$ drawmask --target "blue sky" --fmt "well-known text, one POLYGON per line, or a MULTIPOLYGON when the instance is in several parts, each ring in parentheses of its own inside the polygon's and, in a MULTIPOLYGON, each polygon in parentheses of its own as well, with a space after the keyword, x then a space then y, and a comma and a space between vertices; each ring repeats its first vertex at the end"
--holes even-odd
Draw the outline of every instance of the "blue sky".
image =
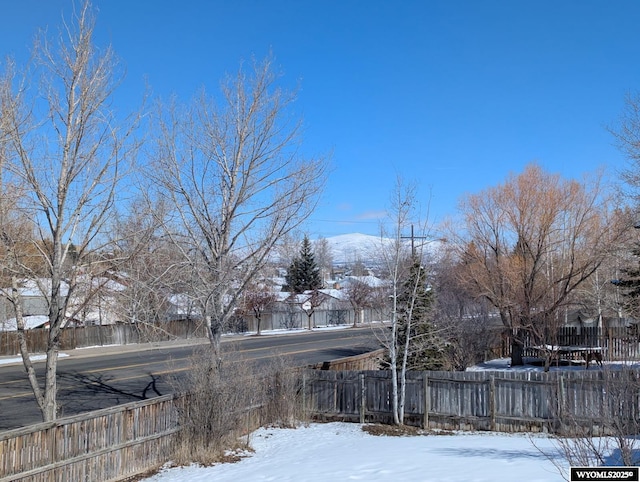
MULTIPOLYGON (((388 206, 396 175, 417 182, 422 211, 429 209, 432 224, 454 214, 459 197, 495 185, 533 161, 569 178, 604 167, 613 180, 626 164, 605 127, 615 123, 622 110, 625 94, 640 89, 640 1, 413 0, 409 1, 351 0, 203 0, 165 1, 97 0, 97 44, 111 43, 128 73, 115 98, 119 109, 135 109, 139 104, 147 81, 155 95, 189 98, 201 85, 214 92, 225 73, 236 71, 240 61, 273 53, 288 86, 300 88, 295 109, 304 119, 304 152, 310 155, 331 153, 333 167, 324 196, 306 228, 312 238, 354 232, 378 234, 380 215, 388 206)), ((48 27, 54 33, 72 2, 59 0, 0 0, 0 54, 25 60, 37 28, 48 27)))

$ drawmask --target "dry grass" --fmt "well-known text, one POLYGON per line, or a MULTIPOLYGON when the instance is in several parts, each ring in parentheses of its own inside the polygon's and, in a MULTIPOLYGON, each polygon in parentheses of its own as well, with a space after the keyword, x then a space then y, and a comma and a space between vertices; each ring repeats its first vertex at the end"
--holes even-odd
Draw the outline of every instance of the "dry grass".
POLYGON ((296 370, 291 368, 293 365, 291 361, 284 357, 277 357, 266 369, 264 375, 266 386, 264 397, 263 425, 270 425, 285 428, 293 428, 304 419, 304 408, 302 404, 302 389, 300 376, 296 370))
POLYGON ((440 430, 434 431, 422 429, 421 428, 405 425, 395 425, 373 424, 367 424, 362 427, 363 431, 371 435, 378 436, 413 436, 436 435, 453 435, 455 432, 440 430))
POLYGON ((215 358, 208 346, 204 346, 194 354, 187 377, 173 383, 175 391, 185 394, 182 405, 178 412, 180 430, 176 438, 174 463, 178 465, 197 463, 202 465, 239 460, 249 449, 249 436, 251 432, 261 426, 295 427, 303 416, 300 379, 285 359, 277 358, 270 366, 260 366, 227 353, 223 360, 215 358))

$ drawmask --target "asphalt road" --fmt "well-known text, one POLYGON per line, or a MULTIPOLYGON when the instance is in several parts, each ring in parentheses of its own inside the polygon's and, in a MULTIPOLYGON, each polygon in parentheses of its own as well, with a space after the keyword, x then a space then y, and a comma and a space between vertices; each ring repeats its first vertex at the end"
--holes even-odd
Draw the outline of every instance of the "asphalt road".
MULTIPOLYGON (((60 416, 66 416, 171 393, 194 362, 194 352, 206 345, 206 340, 184 340, 166 343, 83 349, 64 352, 66 356, 59 359, 58 372, 60 416)), ((351 328, 342 330, 319 330, 294 334, 238 337, 224 339, 223 346, 227 359, 241 362, 251 360, 261 364, 280 358, 293 366, 304 366, 368 352, 380 347, 371 328, 351 328)), ((43 421, 23 368, 22 363, 13 365, 0 365, 0 431, 16 428, 43 421)), ((44 363, 36 361, 36 369, 41 380, 44 369, 44 363)))

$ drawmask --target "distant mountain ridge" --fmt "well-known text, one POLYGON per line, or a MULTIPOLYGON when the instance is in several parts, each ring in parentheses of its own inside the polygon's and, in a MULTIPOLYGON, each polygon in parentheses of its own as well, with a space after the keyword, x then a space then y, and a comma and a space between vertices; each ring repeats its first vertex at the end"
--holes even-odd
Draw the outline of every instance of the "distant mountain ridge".
MULTIPOLYGON (((375 264, 380 261, 382 251, 393 247, 394 240, 390 238, 386 238, 358 233, 351 233, 325 238, 328 244, 335 265, 348 264, 358 261, 375 264)), ((433 239, 425 242, 425 253, 429 253, 436 256, 443 241, 442 239, 433 239)), ((411 242, 409 238, 404 238, 406 249, 410 248, 411 242)), ((420 242, 416 241, 416 249, 420 242)))
POLYGON ((331 251, 334 264, 339 264, 352 263, 355 261, 368 261, 378 259, 381 248, 384 244, 391 243, 392 239, 358 233, 351 233, 325 238, 331 251))

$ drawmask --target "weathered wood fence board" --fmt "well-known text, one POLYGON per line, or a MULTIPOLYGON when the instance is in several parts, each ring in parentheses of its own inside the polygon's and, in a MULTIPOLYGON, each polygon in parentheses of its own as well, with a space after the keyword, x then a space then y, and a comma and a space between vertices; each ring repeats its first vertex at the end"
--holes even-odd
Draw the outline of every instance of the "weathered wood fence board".
POLYGON ((309 368, 325 370, 377 370, 380 365, 380 361, 384 358, 385 349, 381 349, 365 353, 358 355, 328 361, 311 366, 309 368))
MULTIPOLYGON (((601 421, 620 416, 620 411, 630 418, 640 418, 639 375, 637 371, 584 370, 564 372, 409 372, 407 376, 406 423, 433 428, 491 430, 510 432, 539 430, 554 431, 558 429, 559 416, 574 420, 583 420, 596 428, 601 421), (628 389, 630 393, 625 393, 624 403, 612 396, 611 391, 628 389)), ((17 481, 47 481, 118 480, 147 471, 170 460, 174 432, 178 430, 178 409, 183 400, 169 395, 0 433, 0 482, 17 481)), ((390 373, 383 371, 355 371, 301 370, 304 390, 303 399, 307 413, 320 419, 360 422, 391 422, 392 390, 390 373)))
MULTIPOLYGON (((93 346, 118 345, 163 341, 175 339, 206 338, 207 334, 203 326, 192 321, 171 321, 150 325, 129 325, 125 324, 66 328, 61 331, 60 338, 60 349, 65 350, 93 346)), ((48 330, 44 329, 25 330, 28 345, 31 353, 42 353, 46 351, 48 335, 48 330)), ((19 347, 16 332, 10 332, 0 331, 0 356, 12 356, 19 353, 19 347)))
MULTIPOLYGON (((176 339, 203 338, 207 336, 202 324, 192 320, 174 320, 150 325, 139 325, 123 324, 66 328, 62 330, 60 337, 60 349, 65 350, 91 346, 131 344, 176 339)), ((617 327, 606 330, 595 327, 582 328, 562 327, 558 332, 556 344, 562 346, 575 345, 603 347, 606 358, 613 360, 640 360, 640 335, 634 333, 625 327, 617 327)), ((9 331, 0 331, 0 356, 12 356, 19 353, 17 333, 9 331)), ((48 331, 44 329, 26 331, 28 345, 32 353, 46 352, 48 331)), ((525 356, 536 356, 537 352, 526 349, 525 356)), ((508 340, 503 340, 505 351, 510 347, 508 340)), ((535 343, 525 340, 525 346, 535 345, 535 343)), ((503 353, 505 357, 510 353, 503 353)))
POLYGON ((169 395, 145 401, 137 402, 32 426, 0 433, 0 482, 19 481, 95 481, 116 480, 144 472, 167 461, 172 450, 172 436, 177 430, 176 404, 180 400, 169 395))
MULTIPOLYGON (((538 430, 555 431, 560 415, 572 420, 594 423, 620 416, 620 403, 611 398, 611 383, 639 387, 638 374, 630 371, 607 372, 608 379, 605 383, 602 370, 566 372, 408 372, 407 379, 405 414, 407 424, 422 425, 426 419, 431 428, 493 430, 512 432, 538 430), (635 377, 632 384, 628 377, 635 377)), ((392 387, 390 372, 378 371, 306 371, 305 376, 307 411, 318 418, 388 423, 392 421, 391 403, 392 387)), ((640 395, 625 396, 624 406, 631 416, 640 417, 640 395)))
MULTIPOLYGON (((576 346, 599 347, 603 348, 606 358, 612 360, 640 360, 640 334, 635 326, 631 327, 619 326, 605 328, 593 326, 585 327, 573 327, 567 326, 558 328, 555 339, 549 339, 546 343, 562 346, 576 346)), ((524 334, 525 356, 537 356, 538 352, 526 347, 537 346, 540 342, 524 334)), ((509 357, 509 352, 503 354, 509 357)), ((508 341, 505 346, 510 347, 508 341)))

